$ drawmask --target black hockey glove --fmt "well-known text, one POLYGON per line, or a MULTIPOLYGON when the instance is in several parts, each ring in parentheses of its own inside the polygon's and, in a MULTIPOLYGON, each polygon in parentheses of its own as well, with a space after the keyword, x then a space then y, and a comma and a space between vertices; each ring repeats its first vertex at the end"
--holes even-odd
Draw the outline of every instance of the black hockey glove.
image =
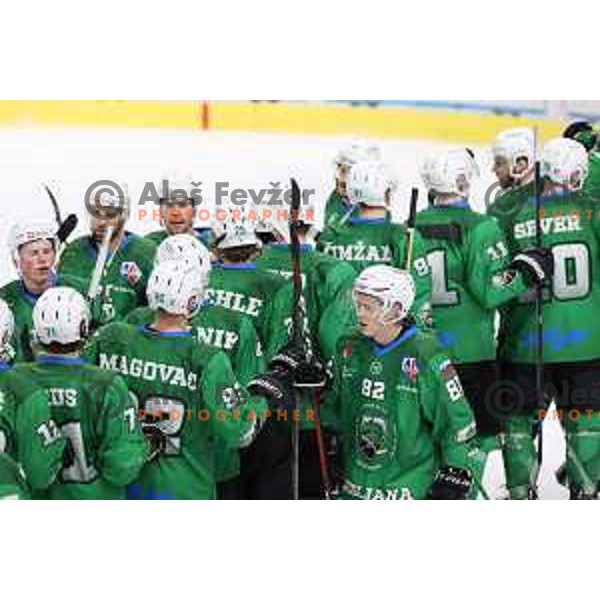
POLYGON ((270 363, 269 368, 280 369, 286 372, 292 377, 294 387, 304 389, 321 389, 326 386, 328 379, 328 375, 325 368, 319 359, 314 358, 310 361, 306 361, 306 355, 303 349, 294 344, 288 344, 281 349, 273 358, 270 363))
POLYGON ((268 401, 270 406, 277 408, 295 409, 295 392, 293 388, 292 375, 283 369, 275 367, 270 369, 265 373, 255 377, 247 384, 247 390, 250 394, 265 397, 268 401))
POLYGON ((166 451, 167 439, 165 434, 157 425, 150 423, 142 423, 141 425, 143 433, 146 439, 148 447, 147 449, 146 464, 156 459, 166 451))
POLYGON ((514 257, 510 266, 514 269, 520 271, 530 285, 539 285, 552 276, 554 272, 554 260, 552 251, 547 248, 530 248, 522 251, 514 257))
POLYGON ((434 481, 427 493, 427 500, 466 500, 471 489, 473 479, 471 473, 466 469, 451 467, 444 467, 438 470, 434 481))

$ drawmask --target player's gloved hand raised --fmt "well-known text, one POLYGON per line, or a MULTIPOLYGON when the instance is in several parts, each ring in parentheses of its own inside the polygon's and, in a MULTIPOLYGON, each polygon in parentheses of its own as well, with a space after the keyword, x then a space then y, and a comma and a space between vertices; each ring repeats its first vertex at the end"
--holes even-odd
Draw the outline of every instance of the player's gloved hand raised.
POLYGON ((473 480, 472 475, 467 469, 452 467, 443 467, 438 470, 433 483, 427 493, 427 500, 466 500, 471 489, 473 480))
POLYGON ((293 387, 292 374, 283 369, 272 366, 266 373, 255 377, 247 384, 247 390, 250 394, 265 397, 270 405, 278 408, 295 409, 295 392, 293 387))
POLYGON ((293 385, 297 388, 322 388, 326 386, 328 379, 328 374, 323 364, 317 359, 307 360, 305 350, 296 344, 290 343, 280 349, 270 362, 270 368, 281 369, 289 373, 293 380, 293 385))
POLYGON ((551 249, 534 247, 522 251, 513 258, 511 265, 512 268, 521 272, 528 282, 532 285, 539 285, 552 276, 554 272, 554 258, 551 249))

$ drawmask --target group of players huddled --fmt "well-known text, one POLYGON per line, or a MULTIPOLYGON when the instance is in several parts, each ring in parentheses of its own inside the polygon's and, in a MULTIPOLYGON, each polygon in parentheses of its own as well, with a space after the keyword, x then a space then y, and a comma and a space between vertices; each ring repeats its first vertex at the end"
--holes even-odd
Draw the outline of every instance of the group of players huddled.
POLYGON ((539 468, 536 444, 541 428, 540 402, 554 401, 562 413, 567 451, 559 477, 574 499, 596 499, 600 490, 600 290, 600 214, 595 210, 600 164, 596 133, 588 123, 576 123, 537 152, 534 131, 523 127, 501 132, 491 145, 499 192, 485 215, 469 205, 470 186, 479 173, 474 154, 464 147, 442 152, 423 161, 420 172, 429 195, 429 207, 417 214, 414 232, 391 218, 391 203, 409 201, 395 196, 396 184, 376 145, 357 140, 336 156, 336 187, 327 201, 323 228, 317 226, 313 207, 303 206, 297 218, 302 288, 300 303, 294 293, 291 242, 287 222, 254 222, 235 209, 211 228, 195 228, 193 197, 169 193, 160 199, 162 229, 143 238, 128 231, 129 202, 106 195, 97 199, 89 233, 61 247, 55 227, 44 224, 16 224, 10 234, 10 251, 19 277, 0 290, 0 497, 65 499, 270 499, 335 497, 345 499, 465 499, 486 496, 482 478, 489 452, 502 451, 507 491, 510 499, 536 499, 539 468), (536 377, 537 341, 535 298, 543 293, 543 397, 536 377), (292 333, 301 307, 302 345, 292 333), (540 217, 542 244, 536 243, 536 217, 540 217), (299 452, 292 446, 296 427, 299 452))

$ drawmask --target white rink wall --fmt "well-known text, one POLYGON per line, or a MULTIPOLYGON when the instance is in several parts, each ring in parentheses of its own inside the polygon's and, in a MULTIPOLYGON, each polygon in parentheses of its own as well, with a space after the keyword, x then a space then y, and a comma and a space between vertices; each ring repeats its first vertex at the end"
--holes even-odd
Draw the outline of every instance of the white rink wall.
MULTIPOLYGON (((42 184, 50 185, 58 198, 63 216, 75 211, 80 221, 75 236, 86 230, 87 220, 83 199, 88 186, 97 180, 108 179, 126 183, 132 200, 131 231, 144 234, 160 226, 153 218, 138 219, 136 204, 146 181, 156 182, 164 177, 189 177, 194 181, 201 181, 205 207, 212 211, 215 182, 230 182, 229 188, 270 188, 270 182, 284 182, 291 176, 296 177, 303 188, 316 189, 317 206, 321 208, 333 185, 333 158, 337 150, 351 138, 330 136, 223 132, 187 132, 171 130, 50 129, 0 128, 0 172, 2 176, 0 197, 0 286, 16 276, 8 251, 8 233, 13 223, 54 219, 52 208, 42 184)), ((399 185, 394 208, 395 216, 400 220, 406 213, 410 187, 420 184, 418 173, 420 162, 429 154, 455 145, 415 140, 387 140, 381 141, 384 157, 398 175, 399 185)), ((545 498, 567 497, 566 490, 555 483, 553 475, 564 454, 564 443, 557 422, 546 421, 545 462, 542 475, 541 495, 545 498)), ((473 193, 472 204, 477 210, 484 210, 483 193, 493 181, 489 149, 471 145, 480 164, 481 178, 473 193)), ((486 474, 484 484, 494 498, 502 495, 503 480, 500 456, 492 456, 492 467, 486 474)), ((426 195, 421 187, 420 204, 426 205, 426 195)), ((144 208, 151 212, 149 203, 144 208)))

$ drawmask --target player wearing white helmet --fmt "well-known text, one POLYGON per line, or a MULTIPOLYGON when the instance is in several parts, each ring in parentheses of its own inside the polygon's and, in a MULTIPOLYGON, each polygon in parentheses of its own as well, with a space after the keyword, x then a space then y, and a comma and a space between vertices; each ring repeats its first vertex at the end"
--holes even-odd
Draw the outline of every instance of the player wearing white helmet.
MULTIPOLYGON (((298 218, 299 225, 297 229, 300 246, 300 263, 303 286, 302 305, 306 315, 306 324, 309 340, 316 355, 321 356, 328 355, 321 348, 319 334, 321 322, 325 330, 330 321, 322 319, 329 308, 341 300, 353 283, 356 273, 350 265, 329 255, 316 251, 314 240, 319 230, 313 205, 307 204, 301 208, 298 218)), ((323 492, 319 467, 318 448, 314 441, 314 422, 304 420, 301 424, 300 443, 300 498, 308 499, 323 498, 323 492)), ((289 239, 289 225, 287 221, 273 220, 273 228, 277 233, 277 241, 264 249, 256 262, 259 267, 291 281, 293 269, 289 239)), ((269 341, 269 349, 279 349, 287 343, 292 324, 291 314, 286 320, 286 326, 273 331, 269 341)), ((325 430, 324 435, 325 441, 332 446, 334 442, 330 439, 330 424, 325 414, 322 421, 325 430)), ((311 407, 311 400, 304 395, 301 400, 302 406, 311 407)))
MULTIPOLYGON (((210 253, 196 238, 187 234, 177 234, 168 237, 160 244, 155 257, 155 266, 162 265, 168 262, 182 263, 191 266, 198 265, 202 286, 202 302, 199 310, 191 319, 192 333, 198 342, 226 351, 238 380, 243 386, 253 377, 264 370, 264 360, 257 332, 250 317, 209 302, 204 298, 211 271, 210 253)), ((237 451, 220 448, 218 452, 216 471, 219 498, 232 499, 241 497, 244 491, 240 490, 239 473, 239 459, 237 451)), ((156 319, 156 310, 149 307, 139 307, 127 315, 126 322, 140 326, 152 324, 156 319)))
POLYGON ((160 221, 163 228, 144 236, 158 245, 168 236, 180 234, 190 234, 196 238, 204 244, 208 245, 211 231, 210 227, 194 227, 195 212, 202 199, 200 190, 193 185, 193 179, 191 176, 186 178, 172 177, 161 180, 156 186, 160 208, 160 221))
MULTIPOLYGON (((348 181, 348 196, 355 209, 345 223, 326 228, 321 235, 318 242, 318 249, 336 258, 352 264, 357 274, 370 265, 385 264, 399 268, 405 266, 406 256, 406 226, 391 221, 390 207, 396 184, 387 166, 378 161, 364 161, 356 164, 351 170, 348 181)), ((417 298, 414 309, 416 318, 425 322, 428 317, 428 305, 431 286, 429 270, 420 236, 416 232, 413 243, 413 257, 411 269, 417 288, 417 298)))
POLYGON ((136 327, 125 323, 113 323, 97 331, 88 348, 87 356, 99 365, 123 374, 147 423, 158 427, 167 439, 164 452, 155 462, 145 466, 137 483, 130 490, 130 497, 143 498, 212 499, 215 495, 215 453, 218 447, 215 438, 220 438, 230 449, 251 444, 260 430, 260 421, 268 407, 261 395, 276 403, 281 402, 285 394, 284 383, 273 382, 273 387, 252 397, 235 376, 228 358, 223 351, 199 342, 190 321, 198 310, 203 293, 203 277, 198 267, 181 262, 167 261, 154 268, 149 281, 148 292, 150 307, 156 312, 153 321, 136 327))
MULTIPOLYGON (((286 332, 286 320, 290 317, 293 301, 292 285, 282 276, 269 272, 257 263, 262 247, 255 230, 256 221, 249 218, 243 207, 231 207, 218 211, 213 233, 213 242, 219 261, 214 265, 206 298, 213 303, 251 318, 258 334, 268 360, 279 348, 273 346, 272 341, 277 339, 281 332, 286 332)), ((243 451, 241 471, 246 497, 258 499, 289 498, 291 489, 290 445, 289 424, 270 420, 254 445, 243 451)))
POLYGON ((63 457, 59 476, 42 496, 51 499, 124 499, 125 487, 137 474, 144 460, 147 449, 136 418, 136 408, 121 377, 90 365, 80 358, 79 353, 89 331, 90 317, 89 309, 83 295, 71 288, 58 286, 48 289, 36 303, 33 313, 34 333, 40 348, 36 362, 17 366, 18 374, 45 390, 53 421, 57 425, 39 432, 49 444, 60 432, 67 441, 67 450, 63 457))
POLYGON ((46 488, 53 482, 60 468, 65 444, 56 425, 52 419, 46 393, 32 382, 28 375, 10 364, 12 358, 11 339, 14 332, 14 320, 8 305, 0 299, 0 492, 0 498, 28 499, 32 493, 37 493, 46 488))
POLYGON ((518 212, 527 198, 535 193, 534 178, 534 171, 536 156, 536 143, 534 131, 529 128, 515 128, 503 131, 497 135, 492 144, 493 171, 497 178, 497 187, 491 188, 485 198, 488 214, 497 217, 503 223, 505 219, 509 219, 513 213, 518 212))
POLYGON ((6 301, 14 316, 16 328, 14 340, 15 344, 16 361, 20 362, 33 360, 34 351, 31 343, 32 311, 37 300, 44 291, 56 285, 70 286, 80 291, 85 290, 85 281, 73 276, 59 274, 55 272, 58 244, 54 225, 45 223, 32 223, 25 225, 16 224, 11 230, 9 236, 9 247, 14 266, 20 276, 0 289, 0 298, 6 301))
POLYGON ((110 195, 105 192, 85 205, 90 217, 90 234, 77 238, 66 246, 60 258, 59 273, 77 277, 89 283, 95 268, 99 251, 105 236, 110 234, 108 249, 108 257, 100 281, 99 293, 97 298, 98 314, 93 316, 101 325, 123 317, 135 307, 146 304, 145 289, 149 273, 152 268, 152 261, 156 248, 155 244, 130 232, 126 228, 130 210, 130 199, 126 194, 122 196, 110 195))
POLYGON ((358 331, 341 339, 333 361, 333 382, 325 399, 337 413, 344 455, 344 481, 341 492, 342 497, 360 499, 465 499, 473 486, 471 459, 475 423, 454 368, 432 335, 419 329, 408 319, 415 296, 415 283, 408 272, 385 265, 367 267, 358 275, 353 287, 353 299, 358 317, 358 331))
POLYGON ((348 177, 354 165, 360 162, 370 160, 380 160, 381 156, 380 148, 373 143, 361 140, 354 140, 339 151, 334 160, 335 170, 335 179, 336 185, 334 190, 328 198, 325 209, 325 225, 330 226, 335 224, 345 217, 347 213, 352 207, 348 199, 348 188, 347 183, 348 177))
MULTIPOLYGON (((587 154, 584 147, 574 140, 558 138, 549 141, 543 148, 540 157, 540 173, 541 211, 537 216, 535 198, 529 198, 507 223, 509 249, 513 254, 536 244, 536 217, 541 220, 542 246, 552 252, 555 264, 553 276, 544 287, 543 320, 543 344, 545 399, 553 399, 565 415, 562 424, 566 433, 568 453, 566 475, 572 498, 591 498, 597 496, 600 479, 600 424, 596 418, 575 420, 565 416, 599 408, 596 391, 600 383, 600 324, 596 316, 600 295, 600 228, 596 203, 583 192, 588 166, 587 154)), ((509 419, 505 421, 506 434, 503 448, 508 490, 512 498, 537 497, 536 487, 538 468, 532 428, 538 421, 541 399, 536 388, 535 371, 537 343, 533 296, 529 294, 512 303, 503 316, 500 350, 502 361, 502 378, 512 382, 519 393, 509 419)))
POLYGON ((471 185, 480 172, 474 158, 468 150, 457 148, 427 158, 421 166, 421 176, 428 191, 433 196, 433 205, 416 216, 416 227, 424 242, 432 277, 431 305, 438 340, 455 364, 475 416, 481 447, 484 452, 499 449, 499 435, 502 423, 497 416, 503 412, 486 396, 497 386, 498 372, 496 357, 495 322, 497 308, 514 299, 551 275, 552 257, 545 252, 534 249, 525 250, 511 262, 506 238, 496 219, 474 211, 469 202, 471 185))

